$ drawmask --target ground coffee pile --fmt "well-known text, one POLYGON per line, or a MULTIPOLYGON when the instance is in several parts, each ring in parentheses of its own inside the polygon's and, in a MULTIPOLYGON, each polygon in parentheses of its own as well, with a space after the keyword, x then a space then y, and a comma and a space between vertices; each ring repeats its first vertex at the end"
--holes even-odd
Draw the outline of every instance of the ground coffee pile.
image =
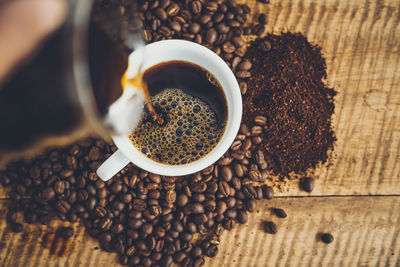
POLYGON ((269 165, 268 169, 272 170, 275 174, 286 175, 292 172, 298 173, 304 172, 309 168, 314 167, 320 162, 324 163, 327 159, 327 153, 333 146, 335 136, 331 126, 331 116, 334 111, 333 98, 336 94, 334 90, 326 86, 323 80, 326 76, 326 64, 319 47, 311 45, 304 36, 298 34, 284 33, 280 35, 268 35, 264 38, 254 41, 247 50, 246 56, 252 63, 252 76, 248 82, 248 92, 244 99, 244 121, 250 121, 256 116, 260 115, 266 117, 267 121, 263 131, 263 141, 260 145, 265 148, 265 156, 269 165))

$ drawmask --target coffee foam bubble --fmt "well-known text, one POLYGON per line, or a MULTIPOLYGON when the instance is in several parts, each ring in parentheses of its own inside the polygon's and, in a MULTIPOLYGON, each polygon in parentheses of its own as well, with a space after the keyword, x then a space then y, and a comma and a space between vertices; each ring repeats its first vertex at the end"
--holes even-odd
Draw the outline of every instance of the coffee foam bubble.
POLYGON ((224 128, 218 125, 216 114, 207 103, 198 98, 192 96, 179 89, 166 89, 152 97, 152 102, 159 112, 163 113, 167 117, 165 125, 161 126, 150 119, 150 115, 146 114, 135 130, 129 137, 132 143, 152 160, 169 165, 180 165, 189 163, 199 159, 209 153, 217 144, 223 134, 224 128))

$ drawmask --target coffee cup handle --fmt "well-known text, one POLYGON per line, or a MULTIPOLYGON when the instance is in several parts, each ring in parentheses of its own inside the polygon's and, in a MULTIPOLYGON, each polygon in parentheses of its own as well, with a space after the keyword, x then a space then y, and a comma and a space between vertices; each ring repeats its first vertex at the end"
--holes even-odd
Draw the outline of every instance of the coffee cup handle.
POLYGON ((105 161, 102 164, 97 170, 96 172, 99 177, 105 182, 112 178, 112 177, 124 168, 130 161, 122 152, 121 150, 118 150, 115 152, 105 161))

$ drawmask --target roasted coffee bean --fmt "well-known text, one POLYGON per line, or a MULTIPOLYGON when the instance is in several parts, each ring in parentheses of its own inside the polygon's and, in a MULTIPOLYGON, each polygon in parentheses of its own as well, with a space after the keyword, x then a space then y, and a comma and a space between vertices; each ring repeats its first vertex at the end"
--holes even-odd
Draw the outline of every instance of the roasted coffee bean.
POLYGON ((233 176, 232 170, 227 166, 223 166, 225 167, 222 167, 221 172, 220 172, 223 179, 227 182, 231 181, 233 176))
POLYGON ((218 162, 218 165, 221 166, 225 166, 230 164, 233 160, 233 158, 229 157, 223 157, 225 158, 221 158, 218 162))
POLYGON ((124 209, 125 205, 125 204, 119 201, 114 201, 112 205, 113 209, 118 211, 122 211, 124 209))
POLYGON ((184 228, 181 222, 179 221, 175 221, 173 224, 173 226, 174 230, 180 233, 181 232, 183 232, 184 228))
POLYGON ((266 117, 262 116, 257 116, 254 118, 254 122, 258 125, 261 125, 262 126, 266 125, 267 119, 266 121, 266 117))
POLYGON ((150 42, 152 40, 152 36, 150 30, 144 30, 143 33, 144 39, 145 37, 146 42, 150 42))
POLYGON ((54 189, 57 194, 61 194, 64 193, 65 187, 65 182, 63 181, 57 181, 55 184, 54 189))
POLYGON ((187 241, 188 242, 192 240, 193 236, 193 235, 187 232, 184 232, 180 234, 180 236, 183 241, 187 241))
POLYGON ((47 201, 52 200, 55 196, 56 195, 54 189, 52 187, 49 187, 45 188, 42 192, 42 196, 43 200, 47 201))
POLYGON ((86 201, 89 197, 89 193, 85 190, 80 190, 78 193, 78 200, 81 201, 86 201))
POLYGON ((212 13, 216 12, 218 9, 218 4, 216 2, 212 2, 210 1, 206 3, 205 8, 208 11, 212 13))
POLYGON ((225 229, 230 230, 234 227, 235 223, 236 222, 232 219, 229 219, 225 221, 223 225, 225 229))
POLYGON ((265 30, 265 26, 262 24, 258 24, 254 25, 252 29, 252 33, 258 36, 262 35, 263 34, 265 30))
POLYGON ((218 214, 222 214, 227 210, 227 206, 226 202, 225 202, 221 200, 222 201, 218 201, 216 206, 216 210, 218 214))
POLYGON ((87 192, 91 195, 93 196, 96 195, 97 190, 96 190, 95 186, 94 186, 91 184, 89 184, 86 188, 87 192))
POLYGON ((189 30, 192 34, 196 34, 199 33, 199 32, 201 28, 200 24, 199 24, 195 22, 191 24, 189 28, 189 30))
POLYGON ((147 223, 145 223, 141 228, 143 232, 144 233, 148 235, 150 235, 153 231, 153 226, 151 224, 147 223))
POLYGON ((237 210, 233 209, 228 209, 225 213, 225 215, 227 218, 234 219, 237 217, 237 210))
POLYGON ((241 92, 241 94, 244 95, 247 93, 247 83, 243 81, 241 81, 240 80, 239 85, 241 92))
POLYGON ((255 186, 249 185, 245 185, 242 189, 243 192, 245 196, 249 199, 255 199, 256 197, 257 192, 256 191, 254 187, 255 186))
POLYGON ((151 259, 158 262, 159 261, 161 260, 162 256, 162 254, 158 252, 153 252, 151 256, 151 259))
POLYGON ((186 194, 179 194, 177 198, 177 201, 176 202, 178 206, 182 207, 186 205, 188 203, 189 199, 186 194))
POLYGON ((209 201, 205 201, 204 204, 204 208, 208 211, 214 211, 216 208, 216 202, 213 200, 207 200, 209 201))
POLYGON ((120 263, 123 265, 127 265, 128 263, 128 257, 124 255, 121 255, 120 258, 120 263))
POLYGON ((175 20, 173 21, 171 21, 169 25, 172 30, 176 32, 180 32, 181 30, 181 25, 175 20))
POLYGON ((216 245, 212 244, 206 249, 205 254, 208 257, 215 257, 218 252, 218 247, 216 245))
POLYGON ((140 262, 140 257, 138 256, 133 256, 129 257, 128 261, 128 265, 133 266, 135 266, 139 264, 140 262))
POLYGON ((219 184, 219 192, 223 195, 227 197, 228 195, 229 197, 230 192, 230 188, 229 184, 225 181, 221 181, 219 184))
POLYGON ((247 211, 252 212, 255 210, 256 206, 257 205, 255 200, 250 200, 245 203, 245 207, 247 211))
POLYGON ((134 209, 138 211, 144 211, 146 209, 146 205, 147 206, 145 201, 141 199, 134 199, 132 204, 133 209, 134 209))
MULTIPOLYGON (((193 259, 193 266, 195 267, 199 267, 203 265, 204 265, 205 261, 204 257, 197 257, 193 259)), ((213 3, 212 1, 211 3, 213 3)))
POLYGON ((162 255, 161 263, 160 261, 162 267, 167 267, 171 265, 173 260, 172 256, 170 255, 164 255, 163 257, 162 255))
POLYGON ((111 191, 116 194, 120 192, 121 192, 122 188, 123 188, 121 183, 113 183, 112 188, 111 186, 111 191))
MULTIPOLYGON (((205 37, 205 41, 209 44, 213 44, 216 41, 217 37, 217 33, 214 29, 210 28, 212 29, 207 30, 205 37)), ((196 0, 195 2, 197 2, 196 0)))
POLYGON ((207 189, 207 187, 206 183, 202 182, 198 182, 196 183, 191 186, 191 190, 192 192, 201 193, 205 192, 207 189))
POLYGON ((286 218, 287 216, 286 212, 282 209, 277 208, 273 208, 272 210, 275 215, 280 218, 286 218))
POLYGON ((236 71, 235 76, 236 74, 236 77, 241 79, 248 78, 252 75, 251 74, 249 71, 245 71, 239 70, 240 71, 236 71))
MULTIPOLYGON (((244 41, 240 36, 236 36, 232 38, 232 42, 236 48, 239 48, 243 46, 244 45, 244 41)), ((251 69, 249 68, 245 70, 251 69)), ((250 66, 251 68, 251 65, 250 66)))
POLYGON ((252 28, 250 27, 245 27, 243 33, 243 35, 251 35, 252 33, 252 28))
POLYGON ((194 203, 190 205, 190 211, 194 214, 199 214, 204 213, 204 208, 202 204, 198 203, 194 203))
POLYGON ((97 147, 95 146, 91 148, 89 152, 89 159, 93 161, 101 159, 100 158, 100 149, 97 147))
POLYGON ((202 25, 206 24, 212 20, 212 16, 209 14, 205 14, 201 16, 200 16, 199 20, 200 24, 204 24, 202 25))
MULTIPOLYGON (((241 164, 236 162, 233 165, 233 166, 236 176, 241 177, 244 175, 244 172, 241 164)), ((236 190, 238 189, 234 186, 234 187, 236 190)), ((237 185, 237 181, 235 181, 236 183, 237 185)), ((240 181, 239 182, 240 184, 240 181)))
POLYGON ((105 208, 100 206, 98 206, 94 209, 94 213, 96 217, 101 218, 105 217, 107 214, 107 212, 105 208))
POLYGON ((85 202, 87 203, 85 203, 88 210, 91 211, 94 209, 97 203, 97 202, 96 198, 92 197, 88 197, 90 198, 85 202))
POLYGON ((241 184, 240 179, 236 178, 238 177, 233 177, 232 181, 231 182, 232 185, 234 189, 238 191, 239 190, 241 189, 241 184))
POLYGON ((264 41, 259 44, 259 48, 263 51, 265 52, 269 52, 270 51, 272 47, 270 42, 266 40, 264 41))
POLYGON ((204 194, 194 194, 192 200, 193 198, 193 201, 201 203, 202 202, 206 200, 204 199, 206 199, 204 194))
POLYGON ((258 17, 258 21, 259 23, 264 25, 267 24, 267 16, 264 14, 260 14, 258 17))
POLYGON ((242 70, 246 71, 250 70, 252 65, 249 60, 245 59, 247 60, 242 61, 239 65, 239 69, 242 70))
POLYGON ((150 192, 149 190, 148 197, 152 199, 157 200, 161 197, 161 192, 158 190, 151 190, 150 192))
POLYGON ((262 133, 262 127, 260 126, 253 126, 251 130, 251 134, 254 136, 254 135, 258 135, 262 133))
POLYGON ((132 194, 128 193, 127 193, 123 195, 122 200, 125 204, 129 204, 132 200, 132 194))
POLYGON ((196 1, 191 2, 191 9, 193 13, 194 14, 198 14, 200 13, 202 9, 202 5, 200 1, 194 0, 196 1))
POLYGON ((323 242, 327 244, 331 243, 332 241, 333 243, 334 237, 329 233, 325 233, 320 236, 320 237, 323 242))
POLYGON ((262 188, 263 193, 263 197, 266 199, 272 199, 274 197, 274 193, 273 188, 269 186, 263 185, 262 188))
POLYGON ((67 239, 73 236, 74 234, 74 229, 71 227, 62 227, 58 229, 57 228, 56 235, 57 235, 65 239, 67 239))
POLYGON ((166 197, 165 198, 167 202, 171 204, 175 202, 176 200, 176 192, 174 190, 170 190, 166 193, 166 197))
POLYGON ((179 5, 178 5, 174 3, 175 4, 172 4, 168 7, 166 12, 169 17, 173 17, 177 15, 178 15, 179 11, 180 11, 180 9, 179 5))
POLYGON ((158 18, 163 21, 167 19, 168 17, 167 12, 162 8, 160 7, 155 10, 155 14, 157 17, 158 18))
POLYGON ((250 179, 254 181, 259 181, 261 177, 262 176, 260 171, 256 169, 255 170, 251 170, 248 172, 249 176, 250 179))
POLYGON ((233 53, 235 51, 235 47, 231 42, 227 42, 222 45, 222 50, 226 53, 233 53))
MULTIPOLYGON (((201 225, 205 224, 208 221, 208 217, 204 214, 200 214, 195 216, 194 217, 194 221, 196 224, 201 225)), ((200 226, 199 225, 199 230, 200 230, 200 226)))
POLYGON ((111 228, 112 224, 112 220, 109 218, 105 218, 101 219, 98 223, 98 227, 101 229, 109 230, 111 228))
POLYGON ((188 256, 183 252, 177 252, 174 256, 174 261, 179 264, 180 263, 184 262, 182 261, 188 256))
POLYGON ((264 230, 266 233, 275 234, 277 231, 277 227, 275 223, 271 221, 265 221, 263 222, 264 230))
POLYGON ((187 228, 188 232, 193 234, 197 232, 197 228, 196 224, 192 223, 194 222, 190 222, 187 224, 187 228))
POLYGON ((137 175, 133 175, 133 176, 129 178, 129 183, 128 185, 132 188, 134 188, 136 184, 138 179, 137 175))
POLYGON ((56 206, 57 210, 63 214, 65 214, 69 211, 71 207, 69 203, 68 202, 64 200, 61 200, 57 202, 56 206))
POLYGON ((314 179, 309 177, 304 177, 300 179, 299 184, 300 188, 305 191, 311 193, 314 187, 314 179))
POLYGON ((237 221, 242 224, 246 223, 248 220, 248 216, 246 211, 242 210, 240 212, 239 210, 237 217, 237 221))

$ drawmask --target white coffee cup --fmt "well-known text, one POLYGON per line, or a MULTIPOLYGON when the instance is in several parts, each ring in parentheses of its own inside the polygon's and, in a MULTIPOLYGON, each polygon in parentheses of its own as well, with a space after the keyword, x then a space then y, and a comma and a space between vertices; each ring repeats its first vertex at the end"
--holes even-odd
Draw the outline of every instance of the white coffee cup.
MULTIPOLYGON (((128 135, 118 136, 113 136, 112 138, 118 150, 112 155, 98 168, 97 173, 100 178, 105 181, 109 180, 130 162, 143 169, 152 173, 169 176, 179 176, 191 174, 201 170, 209 166, 215 162, 227 151, 234 140, 239 129, 242 115, 242 100, 239 86, 235 77, 228 65, 216 54, 207 48, 192 42, 181 40, 166 40, 152 43, 143 47, 145 53, 141 54, 138 49, 130 55, 130 62, 135 62, 135 56, 139 59, 144 58, 142 69, 145 70, 160 63, 171 61, 183 61, 195 64, 207 70, 215 76, 221 85, 227 101, 227 118, 225 130, 220 140, 214 149, 203 157, 191 163, 180 165, 170 165, 164 164, 151 160, 136 148, 129 139, 128 135)), ((138 71, 138 67, 134 67, 135 71, 138 71)), ((133 76, 137 73, 128 73, 133 76)))

